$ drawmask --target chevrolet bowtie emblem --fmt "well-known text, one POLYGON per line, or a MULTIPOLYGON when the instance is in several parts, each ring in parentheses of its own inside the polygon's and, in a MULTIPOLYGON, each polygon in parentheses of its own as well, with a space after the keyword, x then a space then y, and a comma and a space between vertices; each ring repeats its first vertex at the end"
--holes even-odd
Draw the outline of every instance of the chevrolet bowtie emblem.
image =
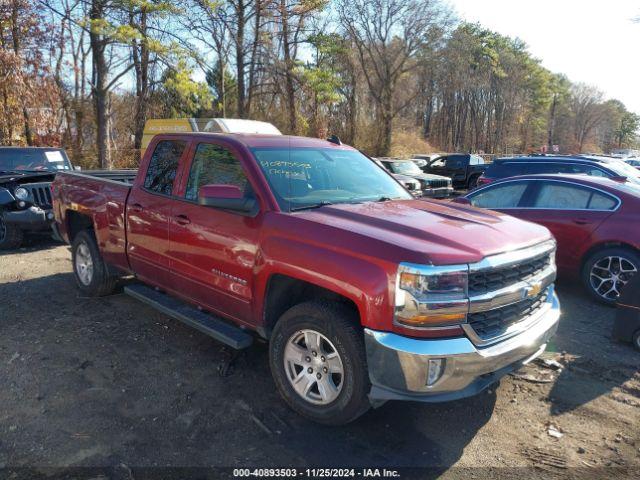
POLYGON ((526 297, 528 298, 532 298, 536 297, 541 293, 542 289, 542 283, 540 282, 536 282, 535 284, 531 284, 526 290, 526 297))

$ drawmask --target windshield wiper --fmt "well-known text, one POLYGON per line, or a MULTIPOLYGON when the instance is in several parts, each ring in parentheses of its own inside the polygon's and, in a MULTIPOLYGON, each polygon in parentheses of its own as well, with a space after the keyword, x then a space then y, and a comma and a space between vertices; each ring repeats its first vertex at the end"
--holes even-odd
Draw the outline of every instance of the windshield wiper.
POLYGON ((331 205, 334 203, 327 201, 323 201, 316 204, 307 205, 305 206, 292 207, 291 206, 290 211, 299 211, 303 210, 314 209, 329 205, 331 205))

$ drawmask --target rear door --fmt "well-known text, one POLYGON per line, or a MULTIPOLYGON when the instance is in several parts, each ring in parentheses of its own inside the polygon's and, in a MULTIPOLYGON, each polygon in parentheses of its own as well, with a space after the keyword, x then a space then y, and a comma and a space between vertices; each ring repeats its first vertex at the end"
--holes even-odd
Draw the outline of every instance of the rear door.
POLYGON ((207 141, 195 144, 185 172, 179 197, 173 201, 169 226, 169 233, 172 280, 171 288, 210 310, 241 321, 246 321, 251 318, 251 305, 253 286, 253 271, 255 267, 259 232, 262 219, 261 211, 253 217, 234 212, 198 205, 198 194, 200 187, 211 184, 239 186, 247 196, 254 196, 253 190, 240 160, 242 155, 229 145, 207 141))
POLYGON ((577 266, 579 261, 578 255, 583 249, 584 244, 589 242, 592 234, 595 230, 618 206, 619 200, 608 193, 586 186, 559 180, 534 181, 536 188, 532 194, 529 206, 517 216, 545 226, 549 229, 556 239, 558 246, 557 262, 560 267, 573 268, 577 266))
POLYGON ((171 200, 177 188, 178 180, 177 176, 181 159, 186 156, 188 141, 181 139, 161 139, 149 147, 154 149, 147 165, 141 165, 140 173, 132 189, 127 202, 126 216, 127 232, 127 251, 131 267, 136 274, 147 282, 159 286, 166 286, 169 279, 169 220, 171 213, 171 200))

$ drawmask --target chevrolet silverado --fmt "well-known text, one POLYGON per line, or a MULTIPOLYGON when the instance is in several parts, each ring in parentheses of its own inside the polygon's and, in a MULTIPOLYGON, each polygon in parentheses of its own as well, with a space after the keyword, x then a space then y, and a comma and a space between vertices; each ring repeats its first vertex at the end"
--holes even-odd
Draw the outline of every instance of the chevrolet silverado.
POLYGON ((441 402, 477 394, 507 373, 541 354, 559 324, 559 306, 553 284, 555 277, 555 242, 546 228, 502 214, 465 205, 413 198, 392 176, 372 160, 333 137, 332 141, 277 135, 190 133, 157 135, 150 143, 136 177, 128 184, 77 172, 60 172, 52 185, 55 220, 62 237, 71 244, 73 271, 80 292, 93 296, 111 294, 121 276, 135 276, 139 282, 129 283, 124 292, 237 349, 246 348, 258 337, 269 342, 269 364, 278 390, 292 410, 324 424, 344 424, 388 400, 441 402))

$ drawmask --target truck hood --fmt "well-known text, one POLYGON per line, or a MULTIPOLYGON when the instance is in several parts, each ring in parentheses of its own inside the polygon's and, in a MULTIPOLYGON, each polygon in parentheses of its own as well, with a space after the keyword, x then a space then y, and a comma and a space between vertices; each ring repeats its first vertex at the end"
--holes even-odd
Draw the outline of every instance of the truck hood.
POLYGON ((387 260, 440 265, 478 262, 487 256, 530 246, 552 239, 550 232, 544 227, 500 213, 460 204, 423 200, 394 201, 331 205, 295 214, 300 218, 334 229, 350 232, 350 236, 337 233, 326 236, 341 249, 353 249, 356 254, 370 254, 387 258, 387 260))
POLYGON ((38 172, 16 171, 0 171, 0 184, 13 183, 25 183, 29 181, 52 181, 55 176, 55 172, 38 172))
POLYGON ((450 178, 445 176, 434 174, 426 173, 422 173, 424 174, 417 174, 413 176, 413 178, 430 181, 431 180, 450 180, 450 178))

